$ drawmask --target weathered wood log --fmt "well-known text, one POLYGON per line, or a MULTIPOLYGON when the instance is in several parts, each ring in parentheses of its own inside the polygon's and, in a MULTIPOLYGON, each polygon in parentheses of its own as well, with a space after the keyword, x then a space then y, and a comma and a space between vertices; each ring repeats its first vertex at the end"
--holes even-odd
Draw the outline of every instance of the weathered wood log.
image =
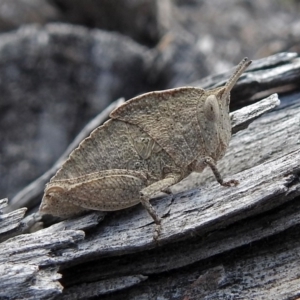
MULTIPOLYGON (((117 275, 122 276, 137 274, 149 275, 146 283, 132 289, 126 297, 117 293, 113 299, 139 299, 149 294, 149 289, 156 297, 165 295, 166 291, 171 295, 170 285, 181 287, 176 289, 181 298, 168 296, 172 299, 196 299, 206 296, 210 299, 223 299, 236 291, 237 296, 250 298, 283 299, 297 295, 300 282, 297 277, 299 265, 297 257, 299 230, 300 212, 297 198, 300 192, 298 176, 300 169, 300 151, 298 145, 300 139, 299 118, 300 102, 287 102, 284 109, 269 114, 256 121, 246 131, 240 132, 236 138, 237 143, 247 139, 240 147, 230 149, 227 157, 241 155, 248 160, 253 154, 258 156, 253 160, 255 167, 244 170, 237 175, 242 184, 234 190, 219 188, 215 183, 206 185, 200 190, 182 194, 155 202, 155 208, 159 207, 161 213, 165 212, 163 237, 161 243, 167 245, 157 248, 152 244, 150 227, 146 232, 145 215, 141 220, 140 228, 129 228, 143 212, 137 208, 133 217, 130 213, 131 219, 119 213, 117 219, 104 220, 104 227, 93 232, 93 241, 87 240, 80 243, 76 259, 84 257, 93 261, 63 270, 64 277, 63 282, 67 292, 69 285, 73 293, 77 290, 81 292, 87 288, 86 295, 91 291, 85 286, 81 286, 81 282, 97 282, 104 278, 112 278, 117 275), (288 274, 281 275, 276 286, 271 273, 274 266, 280 271, 275 270, 276 274, 286 268, 290 267, 288 274), (287 233, 294 238, 286 243, 287 254, 280 242, 287 233), (257 148, 257 143, 268 141, 264 151, 259 147, 255 152, 250 145, 257 148), (251 251, 247 246, 256 242, 257 255, 251 251), (262 239, 274 236, 270 252, 270 246, 262 239), (232 262, 226 260, 228 250, 236 251, 231 255, 232 262), (238 259, 233 256, 238 251, 247 257, 238 259), (181 271, 184 266, 191 266, 192 271, 181 271), (279 125, 272 133, 269 127, 275 124, 279 125), (248 261, 252 261, 251 268, 243 267, 248 261), (170 270, 172 275, 157 275, 170 270), (223 253, 223 260, 213 258, 223 253), (239 276, 253 279, 245 282, 239 276), (243 250, 234 250, 242 246, 247 248, 243 250), (217 270, 209 264, 215 265, 217 261, 217 270), (272 153, 272 158, 265 153, 272 153), (141 250, 144 255, 137 255, 141 250), (260 138, 254 142, 255 136, 260 138), (94 261, 95 253, 98 261, 94 261), (109 230, 115 232, 110 235, 109 230)), ((230 168, 234 166, 235 160, 229 160, 225 165, 230 168)), ((242 163, 238 168, 244 168, 242 163)))
MULTIPOLYGON (((62 277, 58 273, 59 267, 52 258, 61 256, 61 251, 66 248, 73 249, 79 241, 85 237, 83 230, 87 230, 97 225, 102 218, 102 213, 96 212, 80 218, 61 222, 43 230, 30 234, 22 234, 9 239, 0 244, 0 299, 51 299, 58 295, 62 292, 63 286, 57 281, 62 277)), ((0 215, 0 224, 1 234, 7 230, 7 234, 3 236, 7 238, 10 233, 14 235, 19 232, 19 227, 23 225, 19 218, 12 219, 11 216, 19 212, 24 213, 24 209, 20 209, 6 215, 0 215)), ((2 209, 7 202, 6 200, 0 200, 2 209)))
MULTIPOLYGON (((193 175, 172 188, 173 194, 151 201, 163 220, 163 231, 158 245, 152 241, 153 228, 152 220, 140 206, 105 215, 97 211, 80 217, 63 221, 31 234, 24 234, 11 238, 0 244, 0 296, 18 300, 22 294, 32 300, 36 294, 38 299, 89 299, 99 295, 104 299, 224 299, 228 298, 273 299, 294 299, 299 295, 299 266, 300 206, 299 202, 300 188, 299 176, 300 172, 300 94, 283 97, 279 108, 256 119, 262 113, 278 104, 277 95, 232 113, 232 120, 234 136, 227 154, 219 164, 219 168, 226 178, 233 177, 241 182, 236 188, 225 188, 212 181, 213 176, 208 169, 199 176, 193 175), (6 271, 13 266, 19 272, 18 276, 6 271)), ((288 64, 296 64, 294 58, 288 64)), ((246 76, 251 78, 251 72, 246 76)))

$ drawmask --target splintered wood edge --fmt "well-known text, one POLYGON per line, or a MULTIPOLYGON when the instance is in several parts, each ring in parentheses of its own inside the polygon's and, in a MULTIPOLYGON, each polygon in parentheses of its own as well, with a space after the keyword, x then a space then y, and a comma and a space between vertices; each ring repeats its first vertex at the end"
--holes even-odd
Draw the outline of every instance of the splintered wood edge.
POLYGON ((5 198, 0 200, 0 242, 1 242, 9 238, 19 234, 22 232, 22 222, 27 209, 28 208, 21 208, 6 214, 3 214, 3 210, 7 207, 8 199, 5 198))
POLYGON ((276 107, 280 105, 280 101, 277 94, 273 94, 268 97, 258 102, 248 106, 242 108, 230 114, 231 120, 232 130, 232 134, 234 134, 239 131, 247 128, 251 122, 252 122, 263 114, 272 110, 276 107))
MULTIPOLYGON (((5 295, 10 299, 18 299, 24 295, 29 299, 49 299, 62 293, 63 287, 58 281, 62 276, 58 273, 59 267, 51 265, 51 257, 55 251, 67 248, 77 243, 85 237, 84 232, 75 229, 69 230, 67 224, 61 223, 66 226, 55 232, 41 231, 31 234, 21 234, 26 222, 24 216, 27 208, 22 208, 6 214, 1 211, 7 206, 8 199, 0 199, 0 287, 0 291, 5 291, 5 295), (50 262, 51 267, 41 269, 40 266, 50 262)), ((91 219, 87 215, 83 220, 91 219)), ((78 223, 72 227, 78 227, 78 223)))
POLYGON ((61 294, 63 289, 62 285, 58 281, 61 277, 61 275, 57 273, 58 267, 49 268, 46 270, 40 270, 38 266, 27 263, 18 264, 14 263, 5 262, 0 265, 0 287, 1 299, 26 299, 48 299, 53 299, 53 297, 61 294))
POLYGON ((0 294, 5 296, 9 299, 19 299, 26 295, 26 299, 51 299, 55 296, 61 294, 63 287, 58 281, 62 276, 57 273, 59 268, 53 261, 53 257, 57 256, 64 249, 69 248, 69 251, 73 251, 73 247, 86 235, 81 231, 69 230, 52 233, 37 232, 32 234, 19 235, 8 240, 0 244, 0 294), (51 265, 51 267, 44 267, 45 264, 51 265))

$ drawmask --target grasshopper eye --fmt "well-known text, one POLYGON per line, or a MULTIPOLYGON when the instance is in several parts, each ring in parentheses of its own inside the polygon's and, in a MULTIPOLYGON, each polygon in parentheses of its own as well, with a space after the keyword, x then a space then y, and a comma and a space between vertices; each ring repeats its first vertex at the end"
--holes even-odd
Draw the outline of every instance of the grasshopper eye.
POLYGON ((61 193, 65 191, 62 187, 54 186, 49 188, 46 190, 46 195, 48 195, 52 196, 53 193, 61 193))
POLYGON ((220 114, 218 101, 215 95, 211 95, 207 97, 204 104, 204 114, 207 119, 212 122, 218 120, 220 114))

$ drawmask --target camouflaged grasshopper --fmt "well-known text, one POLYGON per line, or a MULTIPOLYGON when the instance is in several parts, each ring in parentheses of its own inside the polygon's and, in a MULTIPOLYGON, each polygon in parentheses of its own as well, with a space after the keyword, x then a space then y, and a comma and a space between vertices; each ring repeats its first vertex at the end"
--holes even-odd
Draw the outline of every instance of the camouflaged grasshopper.
POLYGON ((157 239, 161 228, 161 220, 148 200, 160 191, 167 192, 169 187, 180 181, 194 171, 199 173, 208 165, 212 170, 218 182, 224 186, 234 186, 239 183, 235 180, 223 181, 221 176, 216 166, 216 162, 224 156, 227 147, 231 138, 231 126, 229 112, 230 92, 241 75, 251 62, 246 57, 239 64, 225 86, 208 90, 191 87, 185 87, 147 93, 131 99, 113 111, 110 115, 111 119, 93 131, 89 137, 82 141, 78 148, 71 153, 68 159, 46 186, 40 210, 40 214, 50 214, 62 217, 70 217, 88 209, 106 211, 114 211, 133 206, 141 202, 156 223, 154 238, 157 239))

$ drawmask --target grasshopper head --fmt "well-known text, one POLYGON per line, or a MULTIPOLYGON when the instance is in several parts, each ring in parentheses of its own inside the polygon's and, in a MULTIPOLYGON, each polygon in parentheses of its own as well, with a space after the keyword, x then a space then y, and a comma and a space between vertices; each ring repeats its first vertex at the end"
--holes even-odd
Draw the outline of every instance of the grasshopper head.
POLYGON ((207 91, 206 97, 203 109, 205 117, 207 121, 206 128, 210 138, 207 142, 208 146, 208 154, 216 160, 217 160, 223 156, 228 145, 231 137, 231 124, 229 112, 230 98, 230 93, 237 81, 245 70, 252 62, 245 57, 239 64, 233 74, 224 86, 207 91))

